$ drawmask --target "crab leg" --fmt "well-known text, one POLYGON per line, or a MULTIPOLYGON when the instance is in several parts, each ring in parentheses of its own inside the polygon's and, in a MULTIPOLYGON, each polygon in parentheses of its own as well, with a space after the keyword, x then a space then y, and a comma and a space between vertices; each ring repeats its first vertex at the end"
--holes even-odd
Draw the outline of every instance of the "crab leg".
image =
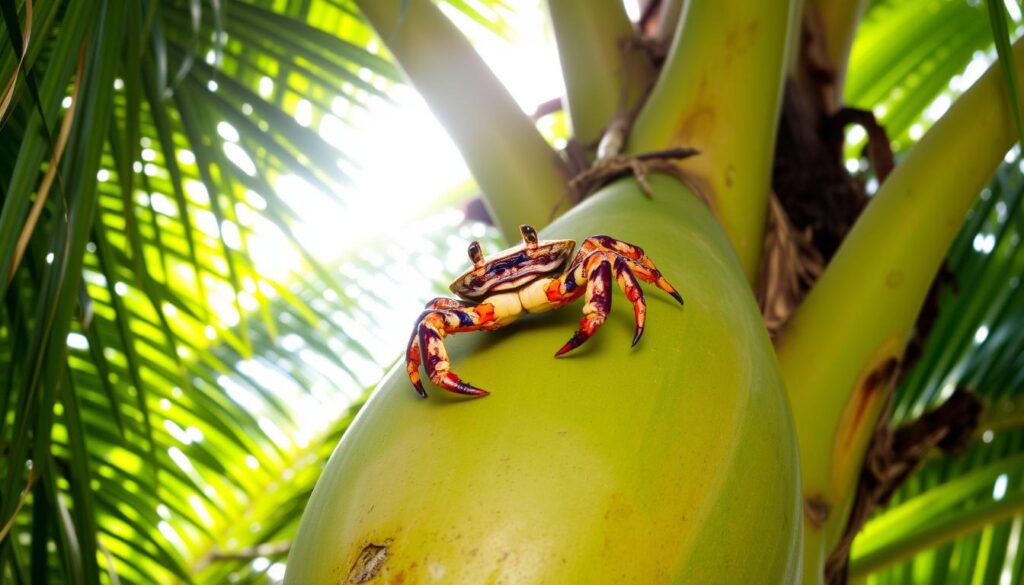
MULTIPOLYGON (((592 252, 582 263, 582 276, 587 280, 585 303, 583 310, 584 315, 580 327, 565 345, 556 352, 555 357, 559 357, 581 345, 603 324, 611 308, 611 287, 612 265, 603 252, 592 252)), ((570 271, 559 280, 571 278, 576 280, 580 269, 570 271)))
POLYGON ((615 255, 613 264, 615 277, 623 292, 633 305, 636 325, 636 329, 632 345, 636 345, 643 334, 646 316, 646 301, 642 290, 636 277, 625 259, 621 256, 615 255))
POLYGON ((435 384, 449 391, 460 394, 476 396, 484 396, 489 393, 463 381, 450 370, 449 358, 442 339, 451 333, 480 330, 491 330, 501 326, 495 316, 494 307, 488 303, 473 305, 452 299, 439 298, 430 302, 418 320, 410 340, 406 355, 406 367, 411 381, 418 394, 423 397, 427 396, 420 379, 419 370, 420 363, 424 363, 429 379, 435 384))
POLYGON ((444 297, 436 297, 430 301, 425 305, 425 309, 460 309, 473 306, 472 304, 461 300, 444 297))
POLYGON ((681 296, 668 282, 650 259, 646 255, 642 248, 604 235, 590 236, 583 242, 578 253, 571 266, 575 266, 588 256, 594 250, 606 250, 624 258, 637 278, 645 282, 654 284, 659 288, 673 296, 682 305, 683 301, 681 296))
POLYGON ((646 315, 646 300, 637 278, 633 273, 635 269, 629 264, 629 260, 611 251, 592 249, 588 254, 585 262, 578 262, 572 270, 564 274, 561 278, 552 280, 547 286, 546 294, 549 301, 556 307, 562 306, 571 302, 583 294, 585 289, 576 284, 590 278, 587 268, 590 267, 590 272, 596 271, 597 263, 603 258, 612 265, 615 278, 623 292, 633 305, 636 327, 633 346, 638 342, 644 330, 646 315))
POLYGON ((422 397, 426 398, 427 394, 422 384, 419 371, 421 363, 421 351, 417 334, 419 328, 417 324, 412 334, 409 342, 407 346, 406 359, 406 369, 412 384, 417 393, 422 397))
MULTIPOLYGON (((418 394, 422 397, 426 397, 427 393, 423 387, 420 376, 419 369, 421 362, 421 352, 418 335, 419 323, 418 321, 407 346, 406 359, 406 368, 411 381, 418 394)), ((442 297, 437 297, 428 302, 425 306, 425 309, 456 309, 469 306, 469 303, 460 300, 442 297)))

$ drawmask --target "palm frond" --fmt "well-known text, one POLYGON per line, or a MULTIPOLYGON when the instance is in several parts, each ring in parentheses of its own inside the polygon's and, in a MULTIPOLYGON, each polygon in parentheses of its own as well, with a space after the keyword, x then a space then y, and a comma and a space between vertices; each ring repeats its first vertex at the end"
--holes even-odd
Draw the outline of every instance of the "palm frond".
MULTIPOLYGON (((1024 393, 1023 361, 1024 337, 1020 315, 1024 305, 1019 283, 1024 265, 1022 194, 1024 181, 1014 150, 969 214, 946 260, 955 281, 940 283, 939 308, 920 358, 897 391, 893 409, 893 425, 906 423, 947 400, 959 386, 968 388, 981 398, 986 407, 981 426, 963 455, 932 455, 866 526, 853 545, 850 576, 870 583, 1021 582, 1024 551, 1018 546, 1024 512, 1024 467, 1019 460, 1024 447, 1024 429, 1019 411, 1024 393)), ((860 106, 875 109, 899 151, 909 145, 993 61, 992 34, 983 6, 959 1, 921 0, 907 3, 876 2, 868 12, 854 48, 846 99, 860 106)))
MULTIPOLYGON (((396 356, 374 325, 383 311, 413 311, 405 294, 396 310, 395 277, 365 274, 387 262, 419 271, 425 284, 440 276, 428 260, 459 216, 404 227, 425 237, 407 239, 416 249, 394 247, 386 235, 361 242, 343 241, 331 256, 315 256, 302 245, 304 199, 333 197, 338 215, 353 202, 347 174, 358 166, 349 120, 387 97, 398 71, 378 50, 374 35, 349 2, 82 2, 38 1, 16 7, 23 22, 27 5, 34 9, 31 40, 9 113, 0 124, 0 433, 0 519, 0 580, 16 582, 177 582, 272 581, 319 469, 350 420, 365 389, 396 356), (60 163, 50 163, 63 121, 72 129, 60 163), (39 187, 49 168, 55 180, 45 199, 39 187), (39 208, 38 221, 28 222, 33 205, 39 208), (246 550, 270 552, 246 559, 246 550)), ((0 76, 10 78, 21 55, 6 26, 0 29, 0 76)), ((497 2, 455 6, 500 33, 502 21, 480 11, 507 9, 497 2)))

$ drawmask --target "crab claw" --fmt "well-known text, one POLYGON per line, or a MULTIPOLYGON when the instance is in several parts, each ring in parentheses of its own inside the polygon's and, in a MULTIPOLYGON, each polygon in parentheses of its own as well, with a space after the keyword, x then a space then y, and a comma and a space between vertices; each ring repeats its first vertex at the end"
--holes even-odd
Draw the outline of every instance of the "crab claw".
POLYGON ((459 394, 480 397, 489 395, 489 392, 471 385, 463 381, 456 375, 450 371, 443 373, 439 372, 431 377, 432 382, 448 391, 459 394))
POLYGON ((587 279, 586 300, 583 311, 584 316, 580 323, 580 327, 565 345, 556 352, 555 357, 559 357, 581 345, 603 324, 611 308, 611 295, 612 267, 610 262, 602 256, 594 255, 591 264, 586 265, 587 279))
POLYGON ((411 383, 419 396, 426 399, 427 394, 420 379, 419 368, 421 361, 421 354, 418 337, 415 330, 407 346, 406 361, 406 367, 411 383))
MULTIPOLYGON (((681 295, 673 288, 667 291, 680 305, 684 305, 684 301, 681 295)), ((667 281, 665 284, 667 285, 667 281)))
POLYGON ((580 331, 576 331, 568 342, 561 347, 553 356, 557 358, 565 354, 579 346, 590 337, 580 331))
POLYGON ((413 383, 414 388, 418 394, 422 398, 427 398, 428 396, 423 386, 421 381, 418 380, 413 383))
MULTIPOLYGON (((408 345, 406 356, 406 367, 412 384, 417 393, 422 397, 428 396, 420 380, 419 367, 424 364, 430 381, 444 389, 457 394, 478 397, 487 396, 489 392, 466 383, 450 370, 448 355, 443 343, 443 336, 458 329, 464 319, 472 319, 468 308, 453 308, 449 309, 428 309, 421 314, 408 345)), ((427 306, 452 305, 456 302, 448 299, 436 299, 427 306)))
POLYGON ((642 335, 644 330, 644 326, 640 325, 641 326, 637 326, 634 338, 631 345, 635 347, 639 341, 642 335))

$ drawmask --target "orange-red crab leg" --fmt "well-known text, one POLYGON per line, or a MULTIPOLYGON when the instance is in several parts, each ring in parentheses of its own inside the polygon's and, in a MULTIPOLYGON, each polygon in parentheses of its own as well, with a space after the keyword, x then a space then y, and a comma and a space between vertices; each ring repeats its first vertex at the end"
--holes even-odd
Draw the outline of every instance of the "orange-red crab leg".
POLYGON ((586 279, 586 293, 583 311, 584 315, 580 327, 565 345, 556 352, 555 357, 560 356, 584 343, 604 322, 611 308, 611 286, 612 264, 603 252, 593 251, 577 267, 551 283, 548 290, 549 299, 557 301, 557 296, 550 293, 569 287, 568 296, 575 298, 579 296, 576 283, 586 279))
POLYGON ((575 266, 594 250, 606 250, 624 258, 636 277, 645 282, 655 284, 659 288, 673 296, 682 305, 683 301, 681 296, 668 282, 662 275, 653 262, 646 255, 642 248, 605 235, 590 236, 584 241, 571 265, 575 266))
POLYGON ((420 380, 419 369, 420 363, 424 364, 429 378, 435 384, 449 391, 460 394, 475 396, 486 396, 488 392, 473 386, 463 381, 450 370, 449 358, 442 339, 449 334, 458 332, 495 329, 501 325, 496 319, 493 306, 488 303, 473 305, 452 299, 438 298, 428 303, 426 309, 418 319, 409 343, 406 356, 406 367, 412 383, 418 394, 423 397, 428 396, 420 380))
POLYGON ((632 346, 634 346, 639 342, 644 330, 646 315, 646 301, 643 292, 637 279, 627 262, 622 256, 615 255, 613 265, 615 277, 621 289, 633 305, 635 318, 636 328, 632 346))
POLYGON ((567 273, 550 283, 547 291, 549 300, 560 305, 571 302, 583 292, 577 283, 587 280, 586 302, 580 328, 572 337, 555 355, 560 356, 577 347, 587 340, 604 321, 611 306, 610 287, 610 276, 612 271, 621 289, 633 305, 636 325, 636 330, 633 341, 634 347, 642 336, 646 318, 646 300, 637 278, 654 283, 671 294, 682 304, 682 299, 639 248, 608 238, 622 249, 628 248, 638 259, 644 259, 651 266, 646 266, 611 249, 597 245, 593 238, 588 238, 589 245, 584 257, 577 256, 567 273))
MULTIPOLYGON (((406 364, 407 371, 411 381, 418 394, 423 397, 428 396, 422 384, 419 371, 421 363, 421 351, 418 336, 419 322, 418 320, 407 345, 406 364)), ((425 309, 450 309, 468 306, 468 303, 459 300, 442 297, 437 297, 428 302, 425 306, 425 309)))

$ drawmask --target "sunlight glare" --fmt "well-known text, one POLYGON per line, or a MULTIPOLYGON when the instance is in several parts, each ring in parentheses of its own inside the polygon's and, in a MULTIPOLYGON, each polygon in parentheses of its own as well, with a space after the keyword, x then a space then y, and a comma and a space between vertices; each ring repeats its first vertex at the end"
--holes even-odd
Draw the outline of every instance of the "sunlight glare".
POLYGON ((261 400, 252 392, 228 376, 222 375, 217 378, 218 386, 225 390, 230 399, 251 412, 258 412, 262 410, 263 404, 261 400))
POLYGON ((220 238, 220 230, 215 215, 209 211, 200 209, 193 212, 193 220, 195 227, 205 234, 213 238, 220 238))
POLYGON ((294 117, 297 123, 307 128, 312 122, 312 105, 307 99, 300 99, 296 107, 294 117))
POLYGON ((981 51, 975 51, 970 62, 967 66, 962 74, 953 77, 950 82, 950 88, 956 91, 961 92, 965 91, 975 83, 989 67, 994 59, 981 51))
POLYGON ((274 81, 269 77, 265 76, 260 79, 258 90, 260 96, 264 98, 268 97, 272 94, 274 87, 274 81))
POLYGON ((226 121, 222 121, 217 124, 217 132, 222 138, 231 142, 237 142, 239 139, 239 134, 236 128, 226 121))
POLYGON ((203 523, 205 526, 213 526, 213 519, 205 505, 199 496, 195 494, 190 494, 188 497, 188 501, 192 509, 203 523))
POLYGON ((992 496, 995 501, 999 501, 1004 498, 1007 490, 1008 481, 1008 477, 1006 473, 999 475, 994 484, 992 496))
POLYGON ((258 573, 266 570, 270 566, 270 562, 267 558, 263 557, 257 557, 252 561, 251 565, 254 571, 258 573))
POLYGON ((199 205, 207 205, 210 203, 208 190, 203 183, 195 180, 186 180, 184 186, 184 190, 193 202, 199 205))
POLYGON ((171 217, 176 217, 178 212, 176 204, 170 200, 167 196, 161 193, 155 192, 150 195, 150 205, 155 212, 171 217))
POLYGON ((941 94, 937 97, 936 97, 926 110, 925 117, 929 120, 936 121, 943 116, 952 104, 952 98, 947 94, 941 94))
POLYGON ((318 128, 318 133, 323 140, 336 148, 341 149, 354 138, 345 134, 351 134, 351 128, 347 126, 337 117, 331 114, 325 114, 321 119, 318 128))
POLYGON ((1011 530, 1007 544, 1005 557, 1000 579, 1000 585, 1010 585, 1013 581, 1013 575, 1020 572, 1014 570, 1015 565, 1019 565, 1020 561, 1016 558, 1019 552, 1022 528, 1024 528, 1024 519, 1019 515, 1012 521, 1011 530))
POLYGON ((197 472, 186 455, 177 447, 171 447, 167 449, 168 454, 178 467, 190 475, 192 475, 197 472))
POLYGON ((511 44, 493 34, 461 12, 443 4, 438 5, 470 40, 483 59, 506 86, 524 112, 532 113, 541 103, 564 94, 564 85, 546 11, 539 3, 525 3, 502 15, 510 29, 516 31, 515 44, 511 44))
MULTIPOLYGON (((241 374, 272 390, 294 410, 300 429, 293 429, 269 410, 265 401, 236 375, 223 375, 216 380, 232 400, 253 413, 264 432, 278 445, 308 444, 345 410, 336 407, 338 388, 354 398, 377 381, 401 349, 413 317, 432 293, 433 282, 464 266, 467 237, 495 238, 496 230, 479 226, 476 234, 459 231, 465 218, 461 210, 439 211, 442 196, 462 203, 477 190, 459 151, 421 97, 409 86, 397 85, 365 68, 356 75, 386 92, 387 100, 365 94, 358 103, 352 101, 360 91, 351 84, 343 85, 343 96, 317 96, 317 104, 330 104, 330 111, 313 111, 313 103, 301 98, 293 109, 296 122, 317 132, 324 142, 338 150, 339 168, 351 184, 334 193, 300 173, 279 175, 265 168, 258 144, 247 143, 248 152, 238 145, 239 132, 225 120, 216 125, 227 158, 250 177, 263 172, 274 193, 246 192, 230 220, 218 223, 207 210, 195 212, 196 224, 205 234, 218 233, 231 248, 247 244, 258 278, 239 295, 213 280, 206 289, 217 327, 228 328, 240 322, 236 302, 247 312, 257 310, 256 288, 266 297, 280 296, 267 281, 287 287, 294 275, 311 273, 296 244, 303 246, 310 257, 341 274, 338 280, 359 310, 339 311, 337 295, 315 299, 314 309, 331 319, 346 335, 325 334, 324 343, 339 355, 330 357, 301 344, 302 338, 286 332, 308 319, 279 306, 272 310, 286 328, 277 342, 284 351, 294 354, 310 369, 312 388, 301 388, 275 364, 256 357, 236 365, 241 374), (359 343, 367 353, 351 351, 352 343, 359 343), (286 218, 293 211, 297 222, 286 218)), ((494 13, 517 32, 514 44, 497 36, 478 23, 444 8, 508 88, 523 111, 532 113, 538 105, 564 92, 546 10, 540 1, 494 13)), ((189 198, 206 207, 215 195, 194 181, 186 185, 189 198)), ((173 201, 164 195, 153 194, 152 209, 168 215, 178 213, 173 201)), ((275 79, 266 75, 259 80, 258 94, 265 99, 275 94, 275 79)), ((203 331, 213 341, 218 335, 212 324, 203 331)), ((246 464, 259 465, 251 455, 246 464)), ((263 119, 253 121, 268 128, 263 119)))
POLYGON ((244 149, 234 142, 224 142, 223 149, 227 158, 244 172, 248 176, 255 176, 257 170, 255 164, 244 149))
POLYGON ((286 571, 286 564, 279 562, 272 564, 266 572, 267 577, 274 582, 280 582, 284 578, 286 571))
POLYGON ((266 208, 266 201, 257 193, 251 190, 247 190, 245 194, 245 199, 247 203, 255 209, 261 210, 266 208))
POLYGON ((974 344, 982 344, 987 338, 989 334, 989 329, 986 325, 981 325, 976 331, 974 338, 974 344))
POLYGON ((852 125, 846 133, 846 142, 853 145, 859 144, 863 140, 866 138, 866 132, 862 126, 858 125, 852 125))
POLYGON ((276 425, 269 419, 264 417, 257 420, 257 424, 267 437, 271 439, 277 446, 283 449, 287 449, 292 448, 291 439, 276 425))
POLYGON ((990 254, 994 249, 996 241, 994 234, 985 234, 979 233, 975 235, 972 243, 973 249, 983 254, 990 254))
POLYGON ((165 520, 161 520, 158 524, 158 528, 161 533, 167 540, 173 544, 178 551, 184 553, 187 549, 186 545, 177 532, 169 522, 165 520))
POLYGON ((1004 5, 1009 16, 1013 22, 1018 22, 1021 20, 1022 16, 1020 8, 1018 5, 1017 0, 1004 0, 1004 5))
POLYGON ((225 219, 220 225, 220 231, 222 239, 225 245, 233 249, 238 250, 242 249, 240 231, 235 223, 225 219))
POLYGON ((253 295, 248 292, 243 290, 243 291, 238 292, 237 297, 238 303, 244 311, 254 311, 259 308, 259 304, 253 295))
POLYGON ((68 334, 67 339, 67 344, 70 348, 84 351, 89 349, 89 344, 87 339, 84 335, 73 332, 68 334))
POLYGON ((188 433, 173 421, 169 419, 165 419, 163 423, 164 429, 179 442, 185 445, 191 445, 192 440, 188 433))
POLYGON ((641 8, 638 0, 624 0, 624 7, 628 17, 634 23, 639 21, 641 17, 641 8))

